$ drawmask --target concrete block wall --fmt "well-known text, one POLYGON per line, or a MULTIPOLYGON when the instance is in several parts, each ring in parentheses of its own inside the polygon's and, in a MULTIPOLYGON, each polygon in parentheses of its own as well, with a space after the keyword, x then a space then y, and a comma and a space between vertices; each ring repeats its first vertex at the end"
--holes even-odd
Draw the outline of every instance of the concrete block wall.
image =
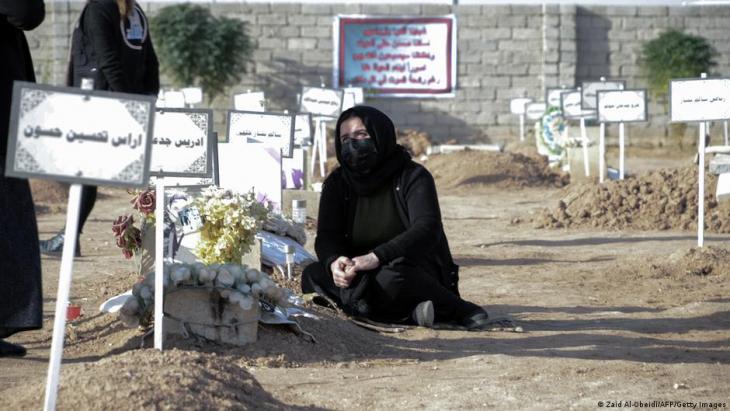
MULTIPOLYGON (((302 85, 331 84, 333 52, 332 29, 333 17, 340 14, 399 15, 433 16, 454 13, 457 17, 457 89, 455 98, 398 99, 386 98, 369 99, 367 103, 377 106, 390 114, 399 127, 426 130, 438 141, 453 139, 462 142, 506 141, 517 135, 518 119, 509 113, 509 100, 516 97, 530 97, 541 101, 544 87, 575 84, 602 76, 626 79, 629 87, 642 87, 646 84, 638 68, 637 61, 641 44, 670 26, 707 37, 720 53, 715 73, 728 74, 730 59, 730 7, 605 7, 508 5, 362 4, 258 3, 226 2, 222 3, 200 2, 215 14, 241 19, 248 23, 249 33, 256 43, 249 67, 241 82, 213 102, 217 131, 225 133, 225 111, 232 106, 232 94, 252 90, 265 90, 271 110, 296 110, 296 95, 302 85)), ((83 5, 82 1, 48 2, 46 22, 28 35, 39 81, 54 84, 63 84, 72 26, 83 5)), ((651 123, 631 126, 631 134, 647 135, 660 140, 665 133, 667 120, 662 102, 651 102, 651 123)), ((150 17, 170 2, 140 1, 150 17)))

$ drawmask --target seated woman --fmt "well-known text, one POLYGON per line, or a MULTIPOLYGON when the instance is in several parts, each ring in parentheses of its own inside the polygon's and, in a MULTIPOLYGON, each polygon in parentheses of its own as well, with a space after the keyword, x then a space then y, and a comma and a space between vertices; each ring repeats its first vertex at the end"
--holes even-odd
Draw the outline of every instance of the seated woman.
POLYGON ((302 292, 307 293, 315 292, 332 300, 348 314, 386 322, 413 323, 430 327, 434 322, 455 323, 474 331, 488 325, 488 315, 484 309, 460 298, 458 288, 458 266, 454 264, 442 225, 439 205, 433 177, 424 167, 412 161, 406 150, 396 143, 396 130, 389 117, 373 107, 356 106, 342 113, 336 124, 336 153, 340 166, 329 175, 324 183, 321 195, 315 249, 319 260, 305 268, 302 278, 302 292))

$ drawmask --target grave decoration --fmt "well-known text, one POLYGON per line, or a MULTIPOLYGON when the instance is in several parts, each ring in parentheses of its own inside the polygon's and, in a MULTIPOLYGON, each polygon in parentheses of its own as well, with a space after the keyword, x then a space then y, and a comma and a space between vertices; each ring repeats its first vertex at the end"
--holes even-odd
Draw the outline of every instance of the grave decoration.
MULTIPOLYGON (((174 263, 165 265, 163 272, 163 280, 166 294, 173 293, 177 290, 190 289, 216 290, 224 300, 231 304, 237 305, 244 311, 252 310, 259 301, 265 301, 270 304, 282 307, 288 307, 291 291, 278 287, 268 275, 254 268, 239 264, 174 263)), ((126 327, 149 326, 153 318, 155 282, 155 274, 152 270, 140 281, 133 286, 132 293, 119 311, 118 318, 126 327)))
POLYGON ((118 247, 122 249, 123 256, 128 259, 140 253, 145 232, 150 236, 154 235, 155 209, 156 194, 154 190, 147 190, 143 191, 127 191, 131 194, 135 194, 131 202, 132 206, 138 213, 138 218, 141 224, 139 229, 135 224, 134 215, 121 215, 116 218, 112 224, 112 231, 115 237, 115 242, 118 247))

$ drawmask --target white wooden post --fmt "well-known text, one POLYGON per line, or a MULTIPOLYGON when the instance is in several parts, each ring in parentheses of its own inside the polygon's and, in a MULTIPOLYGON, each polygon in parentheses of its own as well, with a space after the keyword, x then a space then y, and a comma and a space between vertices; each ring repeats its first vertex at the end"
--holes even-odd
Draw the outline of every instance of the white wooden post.
POLYGON ((605 129, 606 131, 605 123, 601 122, 600 125, 599 140, 599 182, 602 183, 605 181, 606 170, 605 155, 605 129))
POLYGON ((68 206, 65 231, 55 312, 49 365, 46 388, 44 406, 45 411, 55 410, 63 351, 66 321, 66 314, 72 279, 74 257, 76 248, 82 185, 78 184, 71 184, 69 192, 68 206))
POLYGON ((620 160, 619 158, 620 170, 620 180, 624 180, 625 172, 625 126, 622 121, 619 125, 619 152, 620 160))
POLYGON ((158 178, 156 181, 156 197, 155 220, 155 292, 154 315, 154 348, 161 351, 163 350, 164 334, 163 328, 164 290, 164 263, 163 259, 164 253, 164 205, 164 195, 165 191, 164 178, 158 178))
POLYGON ((590 168, 588 152, 588 141, 586 128, 585 123, 585 118, 581 117, 580 121, 581 137, 581 141, 583 148, 584 166, 585 176, 590 178, 590 168))

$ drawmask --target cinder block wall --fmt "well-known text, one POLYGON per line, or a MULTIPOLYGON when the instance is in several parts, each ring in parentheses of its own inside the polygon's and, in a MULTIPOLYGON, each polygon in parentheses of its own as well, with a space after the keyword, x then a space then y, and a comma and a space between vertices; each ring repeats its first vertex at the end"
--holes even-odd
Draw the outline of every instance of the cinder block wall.
MULTIPOLYGON (((333 53, 332 30, 333 17, 340 14, 399 15, 431 16, 454 13, 457 17, 457 97, 442 99, 372 99, 367 102, 389 113, 399 127, 420 129, 428 132, 438 141, 480 142, 513 140, 517 132, 517 118, 509 113, 509 99, 526 96, 541 100, 544 87, 576 84, 602 76, 626 79, 629 87, 645 87, 637 62, 642 43, 657 36, 664 29, 673 27, 706 37, 720 53, 714 74, 730 75, 730 7, 601 7, 563 6, 485 5, 382 4, 218 3, 201 2, 215 14, 238 18, 249 23, 249 33, 257 44, 248 72, 241 82, 215 101, 217 130, 224 134, 225 110, 232 106, 232 95, 249 89, 266 91, 272 110, 296 110, 296 95, 302 85, 318 85, 323 78, 327 85, 331 84, 333 53)), ((72 26, 83 5, 80 1, 55 1, 47 4, 46 22, 28 35, 39 81, 54 84, 63 84, 72 26)), ((650 144, 661 143, 666 132, 667 118, 663 102, 652 101, 649 106, 651 122, 631 127, 630 135, 650 144)), ((140 1, 149 16, 171 2, 140 1)))

